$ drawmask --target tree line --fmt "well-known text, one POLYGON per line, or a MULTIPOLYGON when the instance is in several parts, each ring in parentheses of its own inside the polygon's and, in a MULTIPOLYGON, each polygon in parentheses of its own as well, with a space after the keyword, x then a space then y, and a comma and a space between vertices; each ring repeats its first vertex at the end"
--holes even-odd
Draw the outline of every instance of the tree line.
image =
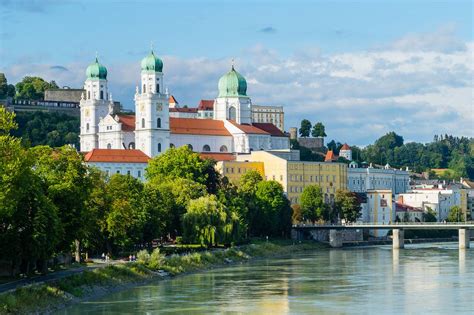
POLYGON ((45 90, 59 88, 55 81, 46 82, 43 78, 37 77, 26 76, 19 82, 15 85, 11 84, 8 84, 7 78, 5 77, 4 73, 0 73, 0 99, 4 99, 8 97, 11 97, 16 99, 36 101, 44 99, 44 94, 45 90))
POLYGON ((240 242, 252 236, 289 236, 292 210, 281 185, 274 181, 264 181, 258 172, 248 172, 243 176, 238 186, 232 184, 215 170, 215 161, 203 158, 186 147, 174 148, 151 160, 146 170, 146 183, 127 175, 114 174, 109 179, 100 171, 85 164, 82 155, 74 148, 68 145, 57 148, 42 145, 31 147, 25 145, 20 138, 10 135, 10 131, 18 127, 13 114, 0 107, 0 228, 0 250, 3 259, 11 264, 13 272, 29 272, 34 269, 45 270, 47 261, 59 254, 75 252, 76 260, 80 259, 81 252, 98 253, 104 251, 115 253, 136 249, 136 245, 145 246, 154 241, 180 237, 182 242, 213 246, 240 242))

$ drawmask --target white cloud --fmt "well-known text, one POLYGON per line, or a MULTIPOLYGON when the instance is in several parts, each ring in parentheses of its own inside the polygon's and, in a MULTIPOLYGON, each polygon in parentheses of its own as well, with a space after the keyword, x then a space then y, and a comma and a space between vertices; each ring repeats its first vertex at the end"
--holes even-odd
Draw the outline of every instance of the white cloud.
MULTIPOLYGON (((235 60, 236 69, 247 78, 249 94, 255 104, 285 105, 286 127, 295 126, 304 118, 325 123, 329 139, 356 144, 367 144, 389 131, 393 130, 408 139, 428 141, 437 133, 474 136, 473 88, 474 62, 474 42, 463 43, 453 35, 453 29, 443 28, 432 34, 409 35, 381 48, 365 51, 324 55, 316 48, 303 51, 296 51, 290 56, 283 56, 261 45, 257 45, 244 50, 235 60)), ((181 103, 195 106, 200 98, 212 98, 216 97, 218 78, 230 69, 230 58, 220 59, 198 58, 185 59, 172 56, 163 56, 165 76, 165 84, 181 103)), ((8 80, 15 82, 25 75, 40 75, 49 80, 53 79, 63 85, 82 86, 86 64, 73 63, 64 65, 50 64, 35 65, 24 63, 6 69, 8 80), (58 66, 64 66, 68 71, 58 70, 58 66)), ((133 94, 139 79, 139 61, 108 64, 110 89, 116 99, 129 106, 133 105, 133 94)))

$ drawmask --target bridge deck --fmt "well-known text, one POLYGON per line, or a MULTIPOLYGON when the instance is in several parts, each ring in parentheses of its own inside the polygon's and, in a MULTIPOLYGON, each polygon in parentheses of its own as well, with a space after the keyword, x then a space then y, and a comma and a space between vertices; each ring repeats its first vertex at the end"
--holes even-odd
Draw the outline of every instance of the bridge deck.
POLYGON ((474 229, 474 222, 470 221, 471 222, 447 223, 404 223, 382 224, 360 223, 355 224, 335 225, 328 224, 316 225, 310 225, 306 224, 293 225, 292 229, 333 229, 337 230, 344 229, 418 229, 449 230, 470 229, 474 229))

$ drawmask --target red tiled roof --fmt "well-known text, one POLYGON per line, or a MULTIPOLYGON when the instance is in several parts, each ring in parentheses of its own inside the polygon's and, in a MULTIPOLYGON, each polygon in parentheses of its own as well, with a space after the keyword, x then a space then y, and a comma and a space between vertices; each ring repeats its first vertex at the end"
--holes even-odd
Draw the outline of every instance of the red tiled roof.
POLYGON ((329 150, 326 154, 325 158, 325 162, 329 162, 337 160, 337 157, 332 150, 329 150))
POLYGON ((198 109, 196 108, 178 108, 174 107, 176 108, 169 108, 169 111, 171 112, 175 112, 192 113, 197 113, 198 109))
POLYGON ((415 207, 400 203, 401 202, 396 202, 396 211, 400 211, 404 212, 405 211, 409 211, 422 212, 423 210, 421 208, 417 207, 415 207))
POLYGON ((170 117, 170 127, 171 133, 176 134, 183 134, 204 135, 227 136, 231 136, 230 132, 224 127, 224 122, 219 120, 205 119, 183 118, 178 118, 170 117))
POLYGON ((128 150, 122 149, 93 149, 84 156, 85 162, 98 162, 121 163, 147 163, 150 158, 146 154, 139 150, 132 149, 128 150))
POLYGON ((178 102, 173 95, 170 95, 169 99, 169 103, 171 103, 180 104, 178 102))
POLYGON ((215 153, 201 152, 200 154, 201 158, 208 159, 212 159, 216 161, 231 161, 235 160, 235 156, 233 154, 229 153, 215 153))
POLYGON ((119 119, 119 122, 122 123, 122 130, 125 131, 134 131, 135 129, 135 115, 117 115, 119 119))
POLYGON ((340 150, 350 150, 350 147, 345 143, 344 143, 340 150))
POLYGON ((242 131, 248 134, 269 134, 269 133, 265 131, 251 125, 247 124, 239 124, 234 121, 230 120, 229 121, 229 122, 242 131))
POLYGON ((262 130, 268 133, 273 136, 283 137, 287 137, 284 133, 273 124, 271 123, 253 123, 252 125, 257 128, 262 130))
POLYGON ((199 110, 213 110, 214 104, 214 100, 202 100, 199 102, 198 109, 199 110))

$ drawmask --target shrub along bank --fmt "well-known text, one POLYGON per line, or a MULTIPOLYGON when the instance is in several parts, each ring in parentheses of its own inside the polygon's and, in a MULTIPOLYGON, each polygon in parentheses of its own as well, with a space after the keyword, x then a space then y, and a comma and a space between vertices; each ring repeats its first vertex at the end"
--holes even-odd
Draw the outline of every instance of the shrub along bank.
POLYGON ((253 258, 261 258, 289 254, 305 250, 320 249, 322 245, 315 243, 302 243, 294 245, 289 240, 279 242, 264 242, 225 249, 188 253, 190 254, 165 256, 157 249, 150 253, 146 251, 139 252, 137 256, 139 262, 120 265, 113 265, 77 274, 49 283, 22 287, 10 292, 0 294, 0 314, 21 313, 49 312, 69 304, 88 299, 95 298, 110 292, 136 285, 155 279, 159 275, 158 270, 164 270, 173 275, 202 270, 228 263, 243 262, 253 258))

